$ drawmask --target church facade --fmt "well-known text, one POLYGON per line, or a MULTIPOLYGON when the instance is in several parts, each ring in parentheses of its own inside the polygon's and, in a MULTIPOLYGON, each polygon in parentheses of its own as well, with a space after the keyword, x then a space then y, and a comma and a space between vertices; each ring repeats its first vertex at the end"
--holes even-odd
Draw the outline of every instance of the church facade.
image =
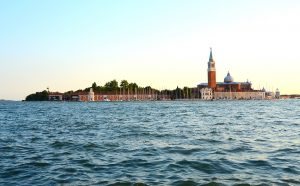
POLYGON ((252 83, 247 80, 246 82, 236 82, 230 74, 228 71, 228 73, 225 77, 223 82, 216 82, 216 64, 213 58, 212 51, 212 49, 210 49, 210 54, 208 64, 208 82, 199 84, 198 87, 200 89, 201 99, 207 100, 208 99, 265 99, 265 91, 255 90, 252 87, 252 83))

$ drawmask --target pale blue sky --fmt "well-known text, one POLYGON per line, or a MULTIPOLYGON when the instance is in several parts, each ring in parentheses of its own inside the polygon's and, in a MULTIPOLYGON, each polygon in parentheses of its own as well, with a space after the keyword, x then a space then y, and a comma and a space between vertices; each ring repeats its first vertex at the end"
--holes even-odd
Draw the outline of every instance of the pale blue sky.
POLYGON ((0 5, 0 75, 0 99, 11 99, 20 100, 30 93, 43 90, 49 86, 51 91, 66 91, 71 89, 75 90, 90 86, 94 81, 98 84, 102 84, 113 79, 119 80, 126 79, 142 86, 148 85, 161 89, 188 86, 196 86, 199 82, 207 82, 207 63, 209 55, 209 47, 212 47, 217 69, 217 80, 221 82, 229 69, 236 81, 251 80, 255 88, 260 88, 264 86, 271 89, 279 88, 282 93, 300 93, 300 53, 299 49, 300 39, 300 1, 251 0, 214 0, 210 1, 190 0, 112 0, 100 1, 22 0, 1 0, 0 5))

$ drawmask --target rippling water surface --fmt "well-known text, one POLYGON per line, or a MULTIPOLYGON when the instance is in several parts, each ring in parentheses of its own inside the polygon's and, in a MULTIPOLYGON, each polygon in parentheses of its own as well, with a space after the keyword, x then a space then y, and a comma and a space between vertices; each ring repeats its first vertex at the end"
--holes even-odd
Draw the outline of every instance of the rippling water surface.
POLYGON ((0 185, 174 185, 240 185, 300 185, 300 100, 277 101, 215 101, 211 102, 197 101, 151 102, 124 102, 88 103, 66 102, 0 102, 0 185))

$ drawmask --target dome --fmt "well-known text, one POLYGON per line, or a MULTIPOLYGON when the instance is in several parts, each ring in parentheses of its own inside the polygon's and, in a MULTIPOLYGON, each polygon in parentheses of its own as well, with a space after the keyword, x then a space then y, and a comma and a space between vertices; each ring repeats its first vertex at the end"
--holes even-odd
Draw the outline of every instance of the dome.
POLYGON ((233 78, 230 74, 229 71, 227 75, 224 79, 224 82, 227 83, 229 83, 234 82, 233 78))

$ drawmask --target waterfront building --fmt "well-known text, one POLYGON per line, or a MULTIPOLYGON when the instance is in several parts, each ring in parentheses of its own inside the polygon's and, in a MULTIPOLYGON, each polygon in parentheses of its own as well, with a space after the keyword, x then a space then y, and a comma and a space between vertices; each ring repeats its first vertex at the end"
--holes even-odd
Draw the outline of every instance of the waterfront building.
POLYGON ((135 101, 166 100, 170 100, 172 95, 168 94, 162 94, 158 95, 157 93, 152 93, 140 92, 142 93, 135 92, 129 93, 129 92, 125 94, 126 93, 116 92, 115 93, 109 92, 94 92, 92 88, 90 88, 89 92, 83 91, 78 91, 66 93, 49 93, 48 97, 49 101, 73 101, 88 102, 115 101, 135 101))
POLYGON ((200 89, 200 91, 201 99, 206 100, 212 100, 213 98, 213 93, 212 88, 207 87, 205 88, 200 89))
POLYGON ((246 82, 236 82, 229 72, 227 74, 224 79, 224 82, 216 82, 216 64, 212 54, 212 49, 210 49, 210 52, 208 64, 208 82, 199 84, 198 87, 200 89, 201 99, 205 99, 209 98, 209 94, 211 90, 212 92, 212 98, 210 99, 265 99, 265 92, 258 90, 256 90, 252 89, 252 83, 247 80, 246 82))
POLYGON ((265 99, 274 99, 275 97, 275 96, 274 92, 269 91, 265 91, 265 99))
POLYGON ((48 100, 51 101, 62 101, 63 99, 63 94, 58 92, 50 92, 48 95, 48 100))
POLYGON ((214 92, 214 98, 217 99, 245 99, 249 100, 250 99, 261 100, 266 98, 264 92, 258 91, 256 92, 253 91, 249 92, 214 92))

